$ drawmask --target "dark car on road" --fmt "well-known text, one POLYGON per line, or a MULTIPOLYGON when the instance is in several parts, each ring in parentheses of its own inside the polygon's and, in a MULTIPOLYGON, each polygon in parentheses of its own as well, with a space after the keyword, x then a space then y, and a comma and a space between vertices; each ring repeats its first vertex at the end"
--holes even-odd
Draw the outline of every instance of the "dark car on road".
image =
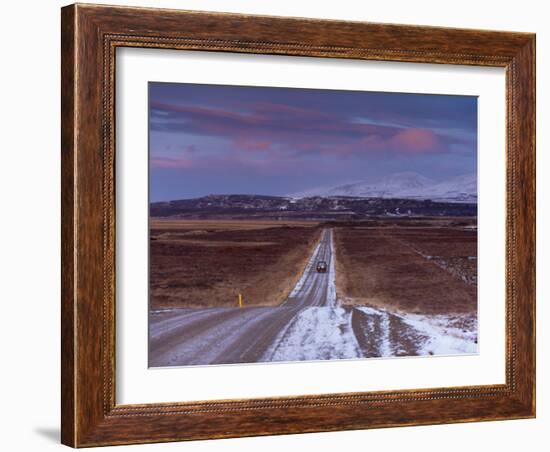
POLYGON ((324 261, 318 261, 316 267, 316 271, 319 273, 326 273, 327 271, 327 263, 324 261))

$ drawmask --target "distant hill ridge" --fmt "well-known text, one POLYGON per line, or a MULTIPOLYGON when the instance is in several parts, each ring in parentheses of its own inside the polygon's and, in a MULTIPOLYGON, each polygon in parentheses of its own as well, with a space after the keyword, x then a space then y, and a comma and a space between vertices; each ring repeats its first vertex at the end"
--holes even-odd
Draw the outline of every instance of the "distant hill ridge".
POLYGON ((477 204, 473 203, 442 202, 427 200, 400 198, 389 198, 375 197, 371 198, 348 196, 333 196, 329 197, 315 196, 298 198, 258 195, 236 194, 227 195, 210 195, 192 199, 185 199, 151 203, 149 211, 152 217, 178 217, 187 218, 198 217, 202 218, 219 216, 241 218, 261 217, 268 218, 329 219, 346 219, 363 218, 374 216, 475 216, 477 211, 477 204))

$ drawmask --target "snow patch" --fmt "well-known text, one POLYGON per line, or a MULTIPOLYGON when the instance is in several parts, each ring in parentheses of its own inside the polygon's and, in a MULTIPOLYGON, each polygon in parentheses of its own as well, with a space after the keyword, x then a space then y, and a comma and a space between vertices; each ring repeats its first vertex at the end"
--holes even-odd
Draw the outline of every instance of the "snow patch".
POLYGON ((335 254, 333 238, 333 233, 330 229, 330 240, 331 256, 329 266, 328 280, 327 297, 327 305, 333 307, 337 305, 336 289, 335 276, 335 254))
POLYGON ((477 335, 477 321, 473 316, 469 317, 463 316, 449 316, 441 315, 427 316, 408 314, 410 315, 400 316, 405 323, 422 333, 430 337, 420 348, 420 354, 439 355, 474 354, 478 352, 477 335), (467 328, 458 326, 461 323, 468 323, 467 328))
POLYGON ((346 359, 362 357, 356 338, 351 327, 351 314, 342 307, 311 307, 305 309, 298 314, 293 323, 284 334, 275 341, 275 346, 265 354, 264 361, 290 361, 313 360, 346 359))
POLYGON ((375 316, 379 317, 381 333, 379 349, 379 355, 382 357, 389 357, 394 355, 390 337, 390 319, 388 314, 385 310, 368 307, 359 307, 357 308, 366 314, 371 316, 375 316))
POLYGON ((397 348, 390 339, 390 316, 393 316, 418 333, 418 337, 424 337, 423 342, 418 344, 417 355, 443 355, 474 354, 478 352, 477 335, 477 318, 473 315, 425 315, 397 313, 378 308, 363 306, 355 307, 368 315, 380 317, 382 330, 382 339, 380 349, 381 356, 394 356, 392 350, 397 348))

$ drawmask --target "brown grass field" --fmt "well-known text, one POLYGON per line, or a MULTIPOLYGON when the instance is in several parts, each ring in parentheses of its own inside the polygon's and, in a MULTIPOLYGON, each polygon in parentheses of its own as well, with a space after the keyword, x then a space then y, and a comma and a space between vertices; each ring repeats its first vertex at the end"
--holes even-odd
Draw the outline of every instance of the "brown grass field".
POLYGON ((477 235, 475 218, 459 222, 438 219, 434 220, 423 220, 417 224, 410 222, 377 221, 370 226, 348 226, 335 228, 337 290, 340 301, 346 304, 369 305, 422 314, 474 313, 477 308, 477 235))
POLYGON ((174 220, 152 219, 150 226, 150 303, 152 309, 179 307, 222 307, 237 306, 239 292, 243 295, 245 306, 265 306, 281 304, 295 285, 320 234, 317 222, 298 221, 226 220, 174 220))
MULTIPOLYGON (((151 219, 150 228, 150 302, 153 309, 177 307, 222 307, 237 306, 239 292, 243 295, 245 306, 275 306, 285 300, 299 278, 323 227, 319 222, 300 221, 151 219)), ((477 233, 475 219, 438 219, 382 219, 360 222, 333 223, 336 257, 336 278, 338 297, 343 304, 369 305, 421 314, 475 313, 477 306, 477 233)))

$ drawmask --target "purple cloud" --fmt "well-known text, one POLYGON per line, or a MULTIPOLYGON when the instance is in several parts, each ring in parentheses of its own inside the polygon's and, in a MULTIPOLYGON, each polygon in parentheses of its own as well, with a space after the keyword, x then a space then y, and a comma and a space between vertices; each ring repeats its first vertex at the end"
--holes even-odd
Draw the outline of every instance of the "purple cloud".
POLYGON ((447 145, 451 144, 453 140, 429 130, 411 127, 407 128, 354 122, 344 115, 332 114, 305 108, 298 108, 272 103, 251 104, 247 112, 234 112, 211 108, 178 105, 161 102, 151 102, 152 118, 152 131, 179 133, 220 138, 229 141, 232 151, 259 152, 273 151, 296 154, 303 152, 318 152, 324 154, 345 155, 385 151, 408 154, 421 153, 444 152, 447 145))

